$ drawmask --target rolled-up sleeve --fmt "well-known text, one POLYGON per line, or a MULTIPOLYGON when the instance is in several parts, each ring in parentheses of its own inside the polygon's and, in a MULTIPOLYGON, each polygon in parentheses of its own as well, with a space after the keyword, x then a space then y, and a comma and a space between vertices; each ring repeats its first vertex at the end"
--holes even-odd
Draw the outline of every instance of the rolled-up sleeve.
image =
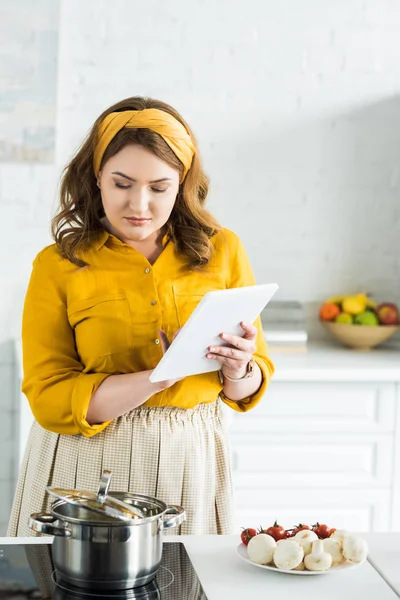
POLYGON ((23 376, 22 389, 28 400, 35 419, 45 429, 62 434, 82 434, 88 438, 102 431, 111 421, 91 425, 85 420, 91 397, 108 374, 102 373, 86 373, 76 351, 74 333, 69 323, 67 313, 66 272, 62 265, 62 259, 56 256, 51 246, 41 252, 35 259, 25 299, 22 323, 23 376))
MULTIPOLYGON (((221 391, 220 396, 224 403, 239 412, 245 412, 255 407, 264 395, 271 378, 274 372, 274 366, 268 355, 267 346, 263 332, 260 316, 254 323, 258 331, 256 342, 256 351, 253 357, 260 369, 262 374, 262 382, 260 387, 256 393, 251 396, 240 401, 230 401, 221 391)), ((235 235, 237 241, 236 248, 233 249, 232 254, 230 288, 249 286, 255 284, 255 279, 253 271, 245 249, 240 239, 235 235)))

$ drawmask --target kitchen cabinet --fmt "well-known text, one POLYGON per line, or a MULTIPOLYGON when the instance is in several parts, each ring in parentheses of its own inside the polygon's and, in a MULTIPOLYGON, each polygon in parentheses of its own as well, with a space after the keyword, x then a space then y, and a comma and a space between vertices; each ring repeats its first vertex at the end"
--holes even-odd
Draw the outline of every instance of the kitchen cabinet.
MULTIPOLYGON (((306 354, 271 354, 276 371, 266 395, 255 409, 243 414, 225 407, 229 424, 235 494, 237 527, 268 525, 277 518, 288 527, 300 521, 325 521, 335 526, 366 532, 385 531, 400 531, 400 350, 377 348, 370 352, 359 352, 339 347, 310 343, 306 354)), ((25 398, 21 393, 19 439, 19 460, 22 456, 33 417, 25 398)), ((21 356, 19 343, 16 356, 21 356)))
POLYGON ((277 519, 288 527, 300 522, 326 521, 333 526, 366 532, 400 530, 400 351, 376 349, 369 353, 313 344, 305 355, 271 355, 275 363, 276 371, 267 394, 257 407, 245 414, 236 413, 229 417, 237 527, 269 525, 277 519))

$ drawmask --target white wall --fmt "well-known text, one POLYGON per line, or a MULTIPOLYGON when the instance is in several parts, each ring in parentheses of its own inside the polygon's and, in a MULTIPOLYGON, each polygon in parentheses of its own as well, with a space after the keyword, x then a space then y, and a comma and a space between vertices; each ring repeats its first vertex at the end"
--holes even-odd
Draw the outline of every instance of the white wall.
MULTIPOLYGON (((279 282, 281 296, 315 303, 328 294, 365 289, 381 298, 400 300, 400 210, 399 195, 400 157, 400 3, 393 0, 250 0, 244 4, 235 0, 182 0, 134 2, 127 0, 62 0, 60 19, 56 165, 0 164, 0 207, 3 224, 0 247, 2 285, 0 291, 0 343, 19 335, 23 298, 34 255, 49 241, 48 224, 55 200, 57 182, 61 169, 100 111, 113 102, 134 94, 155 96, 176 106, 191 124, 199 140, 206 169, 212 180, 210 207, 225 225, 237 231, 246 243, 258 280, 279 282)), ((3 387, 0 408, 7 419, 12 417, 11 391, 3 387)), ((9 468, 0 470, 1 489, 12 486, 9 468)), ((5 461, 11 452, 3 449, 5 461)))

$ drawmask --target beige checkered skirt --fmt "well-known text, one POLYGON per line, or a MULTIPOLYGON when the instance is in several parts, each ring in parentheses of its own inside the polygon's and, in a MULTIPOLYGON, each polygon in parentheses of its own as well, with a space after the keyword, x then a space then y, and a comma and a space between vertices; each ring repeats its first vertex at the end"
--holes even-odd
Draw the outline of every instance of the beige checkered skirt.
POLYGON ((110 491, 125 491, 143 494, 158 498, 167 504, 176 504, 186 508, 187 520, 178 528, 171 528, 170 534, 228 534, 233 532, 233 494, 228 437, 221 400, 212 403, 199 405, 193 409, 183 409, 175 407, 139 407, 113 421, 105 430, 93 437, 87 438, 81 435, 62 435, 45 430, 36 421, 32 426, 17 486, 7 536, 31 536, 36 535, 28 526, 28 519, 31 513, 49 510, 52 499, 45 491, 46 486, 51 486, 96 492, 102 470, 109 469, 112 473, 110 491))

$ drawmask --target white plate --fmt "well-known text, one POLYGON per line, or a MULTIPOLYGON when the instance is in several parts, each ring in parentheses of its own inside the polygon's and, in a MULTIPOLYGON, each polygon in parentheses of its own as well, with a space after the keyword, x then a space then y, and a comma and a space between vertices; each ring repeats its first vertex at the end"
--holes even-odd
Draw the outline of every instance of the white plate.
POLYGON ((295 575, 317 575, 334 574, 356 568, 363 564, 364 561, 360 563, 353 563, 349 561, 340 564, 329 569, 325 571, 311 571, 305 570, 301 571, 293 570, 287 570, 279 569, 275 566, 271 565, 262 565, 255 563, 249 559, 247 551, 247 547, 241 543, 237 548, 237 553, 240 558, 254 566, 259 567, 263 569, 274 571, 280 573, 285 573, 295 575))

